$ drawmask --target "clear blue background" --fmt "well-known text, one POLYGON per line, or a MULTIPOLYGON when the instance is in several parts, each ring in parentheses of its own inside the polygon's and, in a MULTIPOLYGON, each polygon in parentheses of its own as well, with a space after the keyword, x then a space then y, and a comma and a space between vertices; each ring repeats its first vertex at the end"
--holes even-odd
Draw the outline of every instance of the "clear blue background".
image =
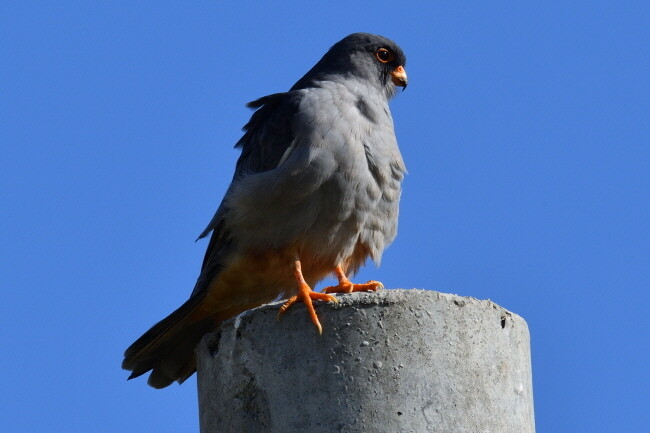
POLYGON ((536 419, 538 432, 646 432, 650 423, 648 318, 650 263, 650 7, 648 2, 561 1, 551 2, 259 2, 54 2, 6 1, 0 7, 1 273, 2 301, 0 305, 2 380, 0 430, 10 432, 74 431, 83 432, 198 431, 195 379, 157 392, 140 380, 129 382, 120 367, 123 350, 135 338, 187 298, 198 273, 206 242, 192 242, 211 217, 229 182, 238 152, 232 148, 250 114, 243 104, 265 94, 286 90, 336 41, 355 30, 379 33, 398 41, 407 54, 410 86, 391 103, 398 137, 410 173, 405 182, 398 240, 386 251, 382 268, 366 267, 357 279, 380 279, 390 288, 424 288, 490 299, 526 318, 531 332, 536 419))

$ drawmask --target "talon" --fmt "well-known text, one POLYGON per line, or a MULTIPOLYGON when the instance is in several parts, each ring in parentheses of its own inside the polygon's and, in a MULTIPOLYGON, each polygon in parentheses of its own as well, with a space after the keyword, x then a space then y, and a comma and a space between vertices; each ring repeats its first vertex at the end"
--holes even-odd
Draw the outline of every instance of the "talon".
POLYGON ((298 294, 288 299, 280 308, 276 317, 279 320, 282 314, 283 314, 294 304, 299 301, 302 301, 305 305, 309 314, 313 324, 316 326, 318 334, 322 336, 322 327, 313 306, 312 300, 318 300, 338 302, 338 300, 334 296, 324 293, 314 292, 305 281, 302 275, 300 261, 296 261, 294 264, 295 268, 295 276, 298 282, 298 294))
POLYGON ((349 293, 361 291, 376 291, 385 287, 381 282, 371 280, 363 284, 354 284, 349 281, 342 269, 341 265, 339 265, 333 270, 339 280, 339 284, 335 286, 330 286, 323 289, 323 293, 349 293))
POLYGON ((284 314, 288 309, 288 308, 296 302, 298 298, 297 296, 292 296, 281 306, 276 317, 277 320, 280 320, 282 314, 284 314))
POLYGON ((324 293, 352 293, 355 289, 355 285, 349 281, 340 281, 338 285, 334 286, 328 286, 321 291, 324 293))
POLYGON ((375 291, 386 288, 382 285, 384 284, 378 281, 371 280, 366 283, 362 286, 367 286, 369 287, 365 290, 371 291, 375 291), (372 288, 370 287, 371 285, 372 287, 372 288))

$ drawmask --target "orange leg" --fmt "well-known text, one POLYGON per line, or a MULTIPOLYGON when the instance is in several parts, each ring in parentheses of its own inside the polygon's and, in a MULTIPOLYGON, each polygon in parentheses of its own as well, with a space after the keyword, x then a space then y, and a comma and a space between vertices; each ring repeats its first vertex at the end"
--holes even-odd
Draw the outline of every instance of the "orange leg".
POLYGON ((305 304, 312 321, 316 327, 319 335, 322 335, 322 327, 313 306, 312 299, 338 302, 334 296, 324 293, 314 292, 305 281, 301 269, 301 264, 299 260, 294 261, 294 275, 298 284, 298 293, 287 300, 281 307, 278 313, 278 320, 296 301, 301 301, 305 304))
POLYGON ((349 293, 359 291, 376 291, 384 288, 383 283, 376 281, 369 281, 363 284, 354 284, 349 281, 344 272, 340 264, 333 270, 339 282, 338 286, 331 286, 327 287, 322 291, 325 293, 349 293))

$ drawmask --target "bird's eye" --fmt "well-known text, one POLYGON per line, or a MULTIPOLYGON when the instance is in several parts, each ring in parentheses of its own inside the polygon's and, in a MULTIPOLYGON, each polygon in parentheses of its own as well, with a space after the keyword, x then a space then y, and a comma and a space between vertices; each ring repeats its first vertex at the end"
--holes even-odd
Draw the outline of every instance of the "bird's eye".
POLYGON ((388 49, 384 48, 379 48, 375 53, 375 58, 382 63, 387 63, 393 60, 394 58, 393 54, 388 49))

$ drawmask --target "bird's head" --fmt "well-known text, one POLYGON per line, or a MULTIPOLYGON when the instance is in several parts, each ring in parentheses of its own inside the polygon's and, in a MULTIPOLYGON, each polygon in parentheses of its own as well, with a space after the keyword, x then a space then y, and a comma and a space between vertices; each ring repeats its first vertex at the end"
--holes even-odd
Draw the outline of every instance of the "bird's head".
POLYGON ((359 78, 381 91, 385 92, 388 97, 394 94, 397 86, 405 89, 408 83, 405 67, 406 57, 398 45, 394 42, 382 36, 365 33, 355 33, 346 37, 332 46, 329 50, 311 70, 293 86, 292 90, 315 86, 317 86, 319 81, 336 79, 336 77, 351 78, 359 78))

